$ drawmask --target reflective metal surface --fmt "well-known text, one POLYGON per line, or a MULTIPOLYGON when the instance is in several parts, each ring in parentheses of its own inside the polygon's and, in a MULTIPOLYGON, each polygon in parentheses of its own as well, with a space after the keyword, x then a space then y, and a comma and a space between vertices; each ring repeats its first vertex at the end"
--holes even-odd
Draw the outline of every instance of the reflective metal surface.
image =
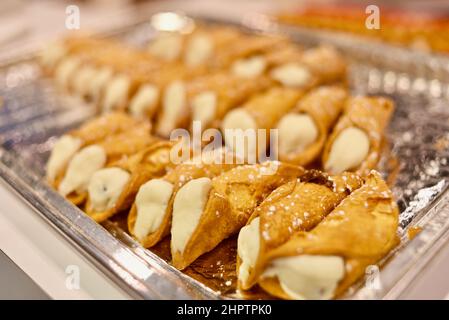
MULTIPOLYGON (((250 16, 243 21, 248 30, 284 32, 300 43, 307 45, 323 42, 334 44, 350 57, 350 85, 353 93, 390 95, 397 107, 387 133, 388 141, 383 151, 381 170, 388 179, 401 209, 401 227, 399 231, 403 243, 381 262, 382 269, 380 273, 381 286, 364 285, 371 279, 363 279, 348 292, 346 298, 397 298, 424 265, 449 237, 449 194, 447 190, 449 179, 449 62, 447 58, 415 53, 403 49, 360 40, 349 40, 324 33, 279 26, 261 16, 250 16), (408 240, 407 229, 419 226, 423 230, 412 240, 408 240)), ((155 254, 144 249, 115 223, 109 221, 103 226, 99 225, 48 187, 43 180, 46 161, 55 138, 93 115, 94 108, 56 91, 48 79, 41 77, 36 62, 32 58, 19 60, 4 66, 0 70, 0 175, 27 202, 118 284, 135 297, 155 299, 210 299, 231 297, 223 296, 183 273, 176 270, 155 254)), ((150 23, 141 23, 114 34, 133 44, 141 45, 154 34, 150 23)))

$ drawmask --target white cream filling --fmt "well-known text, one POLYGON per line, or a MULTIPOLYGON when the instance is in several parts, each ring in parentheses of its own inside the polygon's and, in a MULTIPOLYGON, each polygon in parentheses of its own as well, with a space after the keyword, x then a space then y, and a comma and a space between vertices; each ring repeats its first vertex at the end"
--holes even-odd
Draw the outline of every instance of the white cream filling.
POLYGON ((113 75, 113 71, 111 68, 105 67, 104 68, 97 70, 93 75, 87 82, 86 85, 88 88, 88 95, 91 96, 94 101, 98 101, 102 93, 108 82, 112 79, 113 75))
POLYGON ((225 143, 235 154, 243 159, 253 159, 257 158, 257 125, 253 117, 245 110, 240 107, 229 112, 224 118, 222 124, 222 130, 224 133, 225 139, 225 143))
POLYGON ((234 62, 231 69, 233 74, 239 77, 250 78, 254 78, 263 74, 266 68, 266 61, 264 57, 260 56, 255 56, 245 59, 241 59, 234 62))
POLYGON ((325 165, 325 170, 333 174, 337 174, 347 170, 356 168, 361 164, 368 155, 370 144, 367 134, 361 129, 354 127, 350 127, 343 130, 335 139, 330 150, 328 159, 325 165))
POLYGON ((192 117, 194 121, 200 121, 203 127, 204 127, 211 123, 215 118, 217 103, 217 95, 212 91, 207 91, 201 93, 197 95, 193 98, 191 103, 192 109, 192 117))
POLYGON ((323 300, 332 298, 340 280, 345 276, 344 260, 338 256, 301 255, 291 257, 279 258, 272 261, 271 265, 262 275, 262 277, 277 277, 281 287, 287 295, 293 299, 300 299, 298 300, 308 299, 323 300))
POLYGON ((156 86, 148 84, 144 84, 146 85, 141 86, 138 91, 131 100, 129 109, 132 115, 136 117, 141 117, 145 115, 148 110, 152 110, 156 108, 159 97, 159 90, 156 86))
POLYGON ((87 95, 89 91, 89 85, 90 81, 95 75, 97 71, 92 67, 90 66, 83 66, 79 71, 75 73, 72 85, 73 85, 73 91, 82 96, 87 95))
POLYGON ((76 71, 79 67, 81 63, 80 59, 77 57, 73 56, 69 56, 69 57, 63 59, 59 64, 56 69, 55 73, 55 77, 56 81, 60 87, 65 89, 68 88, 69 83, 71 80, 71 78, 76 71))
POLYGON ((171 131, 177 127, 177 120, 180 114, 185 107, 186 103, 186 91, 184 83, 180 81, 175 81, 169 85, 166 89, 164 93, 163 100, 163 112, 157 128, 157 133, 162 136, 167 137, 170 135, 171 131))
POLYGON ((318 136, 318 129, 310 116, 306 114, 300 114, 290 113, 283 117, 278 124, 279 144, 279 151, 283 154, 302 152, 307 147, 317 140, 318 136))
POLYGON ((88 187, 88 192, 91 204, 93 210, 100 212, 110 209, 115 205, 117 200, 123 191, 130 177, 130 173, 120 168, 112 167, 98 170, 91 177, 88 187))
POLYGON ((238 238, 238 255, 241 259, 241 263, 238 272, 238 277, 241 282, 246 283, 248 279, 250 271, 255 265, 259 253, 260 241, 259 232, 260 218, 258 217, 253 219, 250 224, 246 226, 241 229, 238 238))
POLYGON ((129 91, 131 82, 128 76, 124 75, 117 75, 109 82, 106 88, 103 104, 103 112, 108 112, 116 108, 125 104, 128 98, 129 91))
POLYGON ((59 42, 56 42, 49 45, 44 48, 43 49, 40 54, 40 61, 45 67, 49 68, 53 68, 58 62, 61 59, 67 54, 67 50, 63 44, 59 42))
POLYGON ((104 149, 97 145, 93 145, 84 148, 75 154, 69 163, 65 176, 59 186, 58 191, 61 195, 66 196, 75 190, 80 193, 86 190, 90 180, 93 174, 104 166, 106 162, 106 155, 104 149))
POLYGON ((271 71, 271 77, 285 86, 290 87, 300 88, 305 86, 311 79, 311 75, 308 69, 301 65, 296 63, 287 63, 276 68, 271 71))
POLYGON ((171 242, 172 252, 178 252, 183 253, 184 249, 197 226, 199 222, 205 206, 207 202, 209 193, 211 188, 211 179, 205 177, 192 180, 187 183, 181 188, 180 188, 175 197, 173 207, 173 216, 171 233, 172 237, 171 242))
POLYGON ((168 203, 173 193, 173 185, 170 183, 162 179, 152 179, 140 187, 135 200, 137 213, 134 229, 134 234, 138 239, 143 240, 147 235, 156 231, 161 225, 166 212, 168 203))
POLYGON ((50 181, 54 181, 57 175, 67 164, 73 155, 80 149, 82 142, 80 139, 69 135, 63 135, 58 139, 53 148, 50 155, 47 165, 46 171, 47 177, 50 181))
POLYGON ((153 41, 151 41, 148 47, 148 51, 155 56, 159 58, 163 59, 167 61, 172 61, 176 59, 180 56, 182 49, 182 38, 180 34, 168 32, 164 32, 159 34, 153 41))
POLYGON ((197 66, 205 62, 210 58, 213 53, 214 46, 211 40, 208 36, 204 35, 194 35, 190 40, 187 45, 185 54, 184 61, 187 66, 192 67, 197 66))

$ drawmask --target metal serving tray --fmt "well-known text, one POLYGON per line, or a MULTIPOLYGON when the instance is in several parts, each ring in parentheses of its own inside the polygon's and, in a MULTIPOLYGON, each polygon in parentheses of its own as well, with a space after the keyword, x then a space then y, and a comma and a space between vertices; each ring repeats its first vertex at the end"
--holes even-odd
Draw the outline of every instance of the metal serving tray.
MULTIPOLYGON (((370 274, 350 289, 344 298, 399 298, 436 252, 449 238, 449 58, 413 52, 401 48, 333 34, 277 25, 263 16, 250 15, 237 24, 249 32, 286 32, 295 41, 306 46, 323 42, 334 45, 346 54, 350 61, 350 85, 353 93, 389 95, 396 103, 397 108, 387 133, 388 143, 383 153, 380 169, 388 179, 401 210, 400 227, 401 244, 380 263, 379 285, 370 286, 370 274), (418 228, 422 231, 410 241, 408 234, 409 228, 418 228)), ((204 278, 220 278, 220 266, 192 277, 192 272, 183 273, 175 269, 153 252, 143 248, 125 232, 119 219, 99 225, 47 186, 44 180, 45 164, 56 137, 94 115, 94 108, 76 99, 62 95, 53 88, 51 81, 41 76, 34 54, 3 64, 0 69, 0 175, 33 209, 66 237, 75 247, 133 297, 153 299, 214 299, 243 297, 231 291, 235 283, 235 273, 226 270, 230 278, 218 279, 214 286, 205 286, 204 278)), ((113 34, 135 44, 141 44, 151 38, 154 33, 148 20, 118 31, 113 34)), ((230 23, 211 19, 201 18, 210 23, 230 23)))

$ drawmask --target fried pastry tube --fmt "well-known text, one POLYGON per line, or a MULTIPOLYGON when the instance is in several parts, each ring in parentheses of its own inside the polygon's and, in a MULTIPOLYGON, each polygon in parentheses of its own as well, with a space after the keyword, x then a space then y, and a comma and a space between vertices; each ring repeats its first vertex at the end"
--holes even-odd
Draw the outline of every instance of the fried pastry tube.
POLYGON ((105 168, 96 171, 92 176, 87 187, 88 193, 85 208, 85 212, 97 222, 102 222, 119 212, 129 209, 133 203, 140 186, 151 179, 163 176, 172 166, 170 160, 170 153, 173 143, 166 141, 158 141, 157 139, 144 149, 128 157, 123 158, 105 168))
POLYGON ((46 165, 46 177, 48 182, 55 187, 55 181, 61 178, 60 175, 64 172, 67 165, 75 153, 83 147, 102 141, 109 136, 117 134, 139 125, 141 122, 124 113, 118 112, 114 112, 103 116, 97 117, 83 124, 80 128, 70 131, 59 138, 54 145, 46 165))
POLYGON ((219 161, 210 161, 196 160, 180 164, 161 178, 149 180, 139 188, 135 201, 128 216, 128 228, 130 232, 145 248, 149 248, 155 245, 166 236, 169 235, 172 222, 172 218, 173 202, 178 191, 191 180, 202 178, 206 178, 211 179, 235 167, 236 163, 226 164, 223 152, 218 149, 218 157, 219 161))
POLYGON ((196 79, 186 85, 186 93, 185 106, 176 114, 171 122, 170 128, 184 128, 189 127, 190 120, 200 122, 202 130, 212 127, 216 128, 225 114, 230 110, 238 106, 253 95, 270 87, 274 83, 269 77, 261 76, 255 79, 243 78, 238 77, 227 71, 220 71, 196 79))
POLYGON ((149 119, 153 118, 157 111, 160 101, 160 94, 167 84, 172 82, 174 79, 192 77, 204 73, 206 69, 190 69, 179 63, 167 64, 163 68, 156 70, 135 69, 137 68, 124 70, 115 74, 105 86, 103 96, 100 102, 100 107, 103 112, 107 112, 117 109, 129 110, 132 115, 138 117, 145 117, 149 119))
POLYGON ((300 165, 306 165, 312 162, 320 155, 328 136, 330 130, 338 118, 343 108, 348 95, 344 88, 334 86, 316 88, 310 92, 299 101, 295 108, 281 118, 277 125, 279 144, 278 150, 279 160, 300 165))
POLYGON ((321 46, 316 48, 309 49, 304 51, 298 61, 288 61, 272 69, 270 72, 271 77, 283 86, 301 89, 310 89, 318 85, 327 84, 337 82, 345 82, 346 76, 346 63, 342 56, 332 47, 321 46))
POLYGON ((303 49, 295 44, 289 43, 290 42, 285 43, 281 42, 269 50, 262 52, 257 52, 247 57, 244 57, 233 62, 230 68, 231 73, 237 77, 254 79, 265 74, 275 67, 289 63, 300 63, 302 57, 303 49))
MULTIPOLYGON (((226 145, 237 154, 246 159, 251 159, 256 160, 265 154, 267 148, 270 144, 270 130, 275 128, 282 116, 291 111, 299 99, 304 95, 304 91, 282 87, 274 87, 265 92, 258 94, 248 101, 241 107, 234 109, 225 115, 221 127, 225 139, 226 145), (264 129, 266 133, 261 135, 258 129, 264 129)), ((251 164, 256 161, 250 161, 251 164)))
POLYGON ((395 106, 391 100, 383 97, 355 97, 348 100, 345 107, 343 116, 339 119, 327 141, 323 152, 322 161, 325 171, 332 173, 337 173, 348 170, 354 171, 363 175, 369 173, 370 170, 375 168, 380 158, 381 145, 384 135, 384 131, 389 122, 395 106))
POLYGON ((191 30, 184 30, 172 32, 161 32, 148 44, 148 52, 164 61, 179 61, 190 67, 195 67, 206 63, 224 46, 228 45, 243 35, 235 27, 221 26, 212 26, 200 25, 191 30))
MULTIPOLYGON (((162 99, 161 109, 157 119, 156 128, 156 133, 163 137, 168 137, 173 130, 179 127, 179 122, 187 128, 190 121, 181 121, 189 118, 188 99, 190 90, 192 90, 186 82, 187 77, 178 77, 165 88, 162 99)), ((220 49, 206 66, 209 71, 216 71, 223 70, 230 67, 231 63, 237 59, 242 58, 257 53, 266 51, 275 46, 285 42, 285 38, 266 36, 249 36, 245 35, 238 38, 229 45, 220 49)), ((204 81, 207 77, 199 82, 204 81)))
POLYGON ((154 70, 160 69, 161 64, 158 60, 146 53, 110 40, 98 39, 83 38, 79 39, 69 39, 65 42, 66 46, 66 55, 62 57, 55 67, 54 74, 56 82, 60 88, 77 94, 82 97, 88 97, 97 102, 106 85, 114 76, 128 71, 134 68, 142 72, 149 73, 154 70))
POLYGON ((198 27, 194 32, 185 35, 178 33, 162 34, 151 43, 149 50, 152 54, 166 61, 172 61, 172 63, 168 64, 151 77, 141 82, 137 91, 133 97, 129 100, 129 110, 135 116, 145 116, 151 118, 155 116, 161 102, 168 99, 168 103, 179 104, 179 83, 185 80, 191 79, 206 73, 210 68, 210 61, 216 52, 221 51, 223 47, 228 45, 243 35, 234 28, 228 27, 209 27, 211 28, 198 27), (165 91, 165 86, 168 86, 168 93, 162 96, 161 92, 165 91), (166 70, 170 68, 173 70, 166 70))
POLYGON ((93 174, 98 170, 125 157, 132 155, 150 145, 155 139, 149 132, 150 128, 149 124, 142 121, 139 125, 120 133, 110 136, 98 143, 92 144, 85 147, 76 152, 68 163, 67 167, 60 180, 55 183, 59 193, 74 203, 78 205, 83 203, 86 197, 88 184, 93 174))
POLYGON ((47 74, 52 74, 57 66, 61 61, 63 59, 70 55, 75 55, 86 52, 93 53, 94 51, 107 49, 112 51, 118 48, 118 43, 109 39, 101 39, 85 35, 76 35, 78 36, 67 37, 61 40, 49 44, 42 49, 39 55, 39 61, 41 66, 47 74))
POLYGON ((127 76, 122 74, 117 75, 109 84, 105 90, 105 96, 103 104, 103 108, 107 110, 124 106, 129 104, 129 111, 135 116, 144 116, 151 118, 155 117, 161 103, 171 106, 169 110, 162 113, 162 124, 156 127, 158 134, 168 137, 165 121, 169 121, 172 116, 183 112, 186 90, 184 81, 203 75, 212 68, 209 57, 216 51, 221 51, 223 46, 238 40, 241 36, 236 30, 227 28, 214 28, 210 30, 202 30, 196 31, 190 36, 186 43, 184 60, 168 64, 154 72, 141 72, 141 70, 134 70, 137 74, 127 76), (128 82, 123 78, 131 78, 128 82))
POLYGON ((281 186, 270 194, 252 214, 246 226, 241 229, 238 237, 237 264, 238 286, 242 289, 248 289, 256 283, 265 265, 266 258, 272 251, 285 243, 300 231, 310 231, 346 197, 353 191, 359 188, 363 180, 353 173, 344 173, 339 176, 331 176, 313 169, 300 178, 291 181, 281 186))
POLYGON ((258 283, 266 291, 274 296, 286 299, 328 299, 338 297, 350 286, 364 274, 367 267, 378 262, 398 244, 397 230, 398 226, 398 208, 390 190, 377 172, 372 171, 366 178, 364 184, 341 202, 329 215, 310 232, 301 232, 286 243, 274 250, 267 256, 266 264, 258 283))
POLYGON ((185 184, 177 193, 173 202, 173 213, 171 233, 171 249, 173 266, 181 270, 187 267, 201 255, 215 248, 220 242, 239 231, 246 223, 254 209, 275 189, 281 185, 303 174, 304 170, 300 167, 276 162, 266 162, 262 164, 240 166, 230 170, 213 179, 207 178, 194 179, 185 184))
POLYGON ((200 121, 202 129, 206 129, 210 127, 217 128, 219 127, 224 116, 230 111, 243 103, 255 94, 265 90, 274 85, 273 79, 266 75, 266 71, 277 65, 291 61, 296 61, 300 59, 302 51, 299 47, 289 44, 282 43, 270 51, 262 54, 258 54, 235 61, 232 66, 230 72, 221 72, 215 75, 198 79, 198 82, 206 82, 207 85, 199 89, 193 91, 188 100, 189 109, 192 114, 192 121, 200 121))
POLYGON ((254 95, 267 89, 273 85, 273 82, 267 77, 263 75, 254 79, 246 78, 240 78, 233 75, 221 73, 209 81, 209 87, 202 91, 194 94, 190 102, 189 109, 192 113, 192 121, 199 121, 203 130, 210 128, 219 128, 223 117, 231 110, 239 106, 254 95))

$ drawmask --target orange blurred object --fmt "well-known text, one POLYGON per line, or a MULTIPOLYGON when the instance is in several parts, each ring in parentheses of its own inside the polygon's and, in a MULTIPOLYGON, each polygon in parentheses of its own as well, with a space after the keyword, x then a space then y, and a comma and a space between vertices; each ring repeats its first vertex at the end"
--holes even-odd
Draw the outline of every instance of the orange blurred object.
POLYGON ((357 5, 308 5, 295 12, 286 12, 278 15, 279 22, 311 28, 346 32, 378 39, 387 42, 406 46, 423 51, 432 51, 449 53, 449 16, 447 13, 424 11, 417 12, 404 9, 399 9, 388 7, 380 7, 380 29, 367 29, 365 22, 370 13, 365 13, 366 6, 357 5))

